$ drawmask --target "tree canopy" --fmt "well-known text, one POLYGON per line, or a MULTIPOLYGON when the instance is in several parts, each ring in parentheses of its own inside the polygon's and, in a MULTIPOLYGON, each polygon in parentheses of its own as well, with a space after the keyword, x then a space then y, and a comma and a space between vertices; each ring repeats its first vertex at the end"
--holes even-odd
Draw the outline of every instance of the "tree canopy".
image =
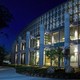
POLYGON ((4 64, 3 63, 3 61, 5 57, 5 49, 4 48, 0 46, 0 65, 4 64))

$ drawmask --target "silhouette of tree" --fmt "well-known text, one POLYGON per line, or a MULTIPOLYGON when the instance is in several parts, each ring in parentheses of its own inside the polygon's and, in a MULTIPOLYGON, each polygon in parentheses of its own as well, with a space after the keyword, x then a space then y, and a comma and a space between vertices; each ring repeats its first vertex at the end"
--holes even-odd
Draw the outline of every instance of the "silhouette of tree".
POLYGON ((0 65, 4 64, 3 63, 3 61, 5 57, 5 50, 1 45, 0 47, 0 65))
MULTIPOLYGON (((9 27, 9 23, 13 20, 13 17, 9 10, 3 5, 0 5, 0 38, 1 37, 6 36, 4 37, 8 38, 8 34, 4 32, 1 31, 4 27, 5 28, 9 27)), ((5 51, 4 47, 0 46, 0 65, 4 64, 3 63, 3 61, 5 57, 5 51)))

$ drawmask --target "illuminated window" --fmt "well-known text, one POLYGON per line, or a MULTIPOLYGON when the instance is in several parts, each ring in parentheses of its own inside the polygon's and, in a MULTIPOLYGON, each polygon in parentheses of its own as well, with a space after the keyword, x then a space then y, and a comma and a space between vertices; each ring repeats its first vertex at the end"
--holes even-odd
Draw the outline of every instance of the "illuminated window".
POLYGON ((54 43, 58 43, 59 41, 59 32, 55 32, 54 31, 53 36, 54 43))
POLYGON ((78 38, 78 29, 77 28, 79 27, 72 26, 74 27, 70 27, 70 39, 73 40, 77 40, 78 38))
POLYGON ((25 47, 23 43, 23 50, 25 50, 25 47))
POLYGON ((37 40, 37 47, 41 46, 40 45, 40 40, 37 40))
POLYGON ((64 42, 64 29, 61 29, 60 32, 60 42, 64 42))

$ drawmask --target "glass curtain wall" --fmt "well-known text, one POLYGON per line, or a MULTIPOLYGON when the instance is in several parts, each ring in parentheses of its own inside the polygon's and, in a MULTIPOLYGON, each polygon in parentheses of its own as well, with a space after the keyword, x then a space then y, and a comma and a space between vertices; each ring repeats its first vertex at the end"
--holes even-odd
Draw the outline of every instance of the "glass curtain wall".
POLYGON ((23 52, 21 55, 21 64, 25 64, 25 54, 23 52))
POLYGON ((50 66, 50 60, 46 54, 46 51, 49 49, 45 49, 44 52, 44 65, 49 66, 50 66))
MULTIPOLYGON (((50 59, 46 54, 47 51, 51 49, 46 49, 45 47, 44 56, 44 65, 49 66, 51 65, 51 60, 50 59)), ((57 55, 54 56, 57 57, 53 59, 55 60, 52 60, 52 66, 58 66, 58 59, 57 55)))
POLYGON ((70 28, 70 40, 78 40, 78 26, 73 26, 71 27, 70 28))
POLYGON ((58 43, 59 41, 59 31, 55 32, 52 34, 52 45, 54 43, 58 43))
POLYGON ((31 52, 30 53, 30 65, 35 65, 35 52, 33 51, 31 52))
POLYGON ((35 50, 35 51, 30 52, 30 65, 39 65, 39 50, 35 50))
POLYGON ((70 65, 73 66, 77 67, 78 65, 78 45, 76 44, 71 44, 70 47, 70 65))
POLYGON ((39 48, 40 44, 40 38, 38 37, 35 38, 30 40, 30 47, 33 48, 39 48))
POLYGON ((50 45, 51 43, 51 34, 45 34, 44 39, 44 44, 46 45, 50 45))
POLYGON ((80 39, 80 25, 78 29, 79 41, 80 39))
POLYGON ((15 57, 15 64, 17 64, 18 60, 18 56, 16 52, 15 57))
POLYGON ((60 32, 60 42, 64 42, 64 38, 65 40, 64 35, 64 29, 61 29, 60 32))
POLYGON ((36 62, 36 65, 39 65, 39 50, 36 50, 35 57, 36 61, 35 59, 36 62))

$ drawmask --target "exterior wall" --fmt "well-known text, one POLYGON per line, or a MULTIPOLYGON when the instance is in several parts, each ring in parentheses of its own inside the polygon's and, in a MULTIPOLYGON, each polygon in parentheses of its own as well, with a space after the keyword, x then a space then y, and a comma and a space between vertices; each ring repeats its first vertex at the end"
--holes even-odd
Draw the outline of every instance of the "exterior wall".
MULTIPOLYGON (((25 44, 28 44, 28 41, 26 41, 26 32, 28 32, 29 30, 30 34, 30 38, 29 57, 32 56, 30 57, 34 59, 32 60, 33 59, 29 60, 28 65, 32 63, 34 65, 40 65, 39 60, 39 58, 41 58, 39 51, 41 45, 40 44, 41 38, 40 34, 41 36, 40 31, 40 25, 43 24, 44 30, 44 54, 43 52, 44 57, 43 61, 43 65, 47 64, 44 62, 48 61, 46 60, 47 58, 45 55, 45 51, 47 48, 54 47, 60 47, 64 48, 65 37, 64 36, 65 31, 64 26, 65 28, 64 14, 67 12, 70 16, 70 27, 69 25, 70 29, 70 46, 69 44, 70 48, 70 53, 72 56, 70 61, 70 65, 74 66, 75 63, 77 67, 78 66, 80 65, 80 55, 79 55, 80 53, 79 48, 80 46, 77 44, 80 44, 80 25, 79 27, 80 21, 80 0, 71 0, 67 1, 67 2, 60 5, 50 10, 39 17, 26 27, 27 28, 23 30, 19 36, 21 36, 22 40, 24 40, 24 42, 21 42, 21 44, 24 43, 24 51, 22 47, 21 49, 21 53, 19 54, 24 54, 24 57, 26 52, 27 52, 26 49, 27 45, 25 44), (72 45, 76 46, 77 48, 77 51, 75 47, 72 47, 72 45), (75 58, 75 61, 72 59, 75 58), (75 49, 75 51, 72 50, 75 49), (32 55, 33 54, 35 55, 32 55)), ((17 55, 19 51, 14 51, 15 55, 17 55)), ((25 60, 22 60, 26 62, 26 58, 25 60)), ((50 63, 46 63, 48 64, 50 63)), ((16 41, 17 43, 17 40, 16 41)), ((23 45, 22 46, 23 48, 23 45)))

